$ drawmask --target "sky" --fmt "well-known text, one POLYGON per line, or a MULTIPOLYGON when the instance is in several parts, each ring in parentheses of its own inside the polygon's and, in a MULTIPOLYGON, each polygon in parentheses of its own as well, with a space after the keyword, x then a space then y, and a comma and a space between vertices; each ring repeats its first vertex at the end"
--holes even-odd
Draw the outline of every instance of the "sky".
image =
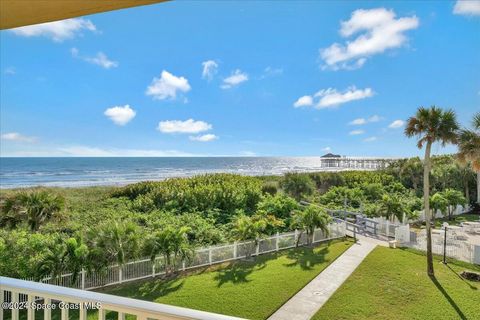
MULTIPOLYGON (((267 2, 174 1, 8 30, 0 31, 0 156, 318 156, 328 152, 356 156, 395 157, 421 155, 414 140, 403 136, 404 123, 419 106, 437 106, 454 109, 461 124, 467 126, 474 113, 480 111, 480 1, 297 1, 267 2)), ((456 148, 435 146, 433 153, 454 152, 456 148)))

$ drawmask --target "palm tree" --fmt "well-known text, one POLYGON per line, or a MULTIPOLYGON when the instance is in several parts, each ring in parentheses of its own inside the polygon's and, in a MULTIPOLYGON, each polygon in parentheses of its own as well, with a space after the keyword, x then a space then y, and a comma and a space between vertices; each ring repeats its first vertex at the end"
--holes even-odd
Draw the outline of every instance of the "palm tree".
POLYGON ((456 143, 457 133, 459 127, 457 122, 455 113, 451 110, 445 111, 437 107, 433 106, 429 108, 419 107, 414 117, 408 119, 405 131, 406 137, 418 137, 417 145, 420 150, 425 146, 424 168, 423 179, 424 205, 426 225, 427 241, 427 274, 434 277, 432 247, 431 236, 430 213, 430 203, 429 199, 430 191, 430 178, 431 162, 430 158, 432 145, 436 142, 440 142, 443 146, 449 143, 456 143))
POLYGON ((193 251, 188 239, 188 233, 191 229, 187 227, 183 227, 176 229, 172 227, 168 227, 155 233, 147 242, 147 251, 149 251, 152 262, 154 261, 159 254, 163 255, 165 264, 165 273, 167 276, 175 270, 176 263, 179 259, 183 261, 190 259, 192 257, 193 251))
POLYGON ((128 261, 126 260, 133 258, 137 255, 139 247, 139 234, 137 225, 129 221, 120 222, 114 221, 116 222, 108 222, 96 229, 95 234, 96 241, 92 245, 92 246, 102 250, 107 259, 111 261, 115 261, 121 268, 128 261))
POLYGON ((459 150, 458 155, 458 159, 463 163, 470 162, 474 171, 477 173, 477 203, 480 204, 480 112, 478 112, 474 115, 472 123, 473 130, 464 129, 460 132, 458 140, 458 146, 459 150))
POLYGON ((313 237, 315 229, 319 228, 321 230, 326 234, 328 233, 328 224, 331 219, 326 210, 320 207, 313 205, 311 205, 303 210, 299 210, 294 213, 293 217, 292 226, 297 229, 302 230, 297 240, 297 246, 301 237, 301 233, 306 231, 307 237, 307 244, 311 246, 313 243, 313 237))
POLYGON ((453 210, 455 210, 458 205, 463 205, 466 203, 466 199, 460 191, 454 189, 448 188, 449 189, 445 189, 442 193, 442 195, 447 201, 448 205, 447 209, 448 215, 449 220, 452 220, 453 210))
POLYGON ((81 238, 78 239, 74 238, 69 238, 66 242, 66 250, 65 254, 67 259, 67 263, 66 261, 68 271, 72 273, 72 278, 71 280, 72 284, 76 282, 78 278, 78 276, 82 271, 84 269, 88 268, 90 259, 88 246, 83 242, 81 238))
POLYGON ((58 212, 61 211, 64 205, 64 200, 61 196, 53 194, 47 191, 43 190, 42 191, 22 192, 7 199, 2 206, 2 224, 10 224, 12 227, 22 221, 27 221, 32 231, 38 231, 41 224, 50 219, 58 212))

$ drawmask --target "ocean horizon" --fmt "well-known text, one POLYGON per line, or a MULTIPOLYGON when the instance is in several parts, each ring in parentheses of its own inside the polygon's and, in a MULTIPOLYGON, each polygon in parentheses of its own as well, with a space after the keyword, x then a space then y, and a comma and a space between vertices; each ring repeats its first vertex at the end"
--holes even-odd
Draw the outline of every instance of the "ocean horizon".
POLYGON ((188 177, 201 174, 216 173, 231 173, 254 176, 275 175, 281 175, 287 172, 300 172, 331 171, 336 169, 322 165, 320 156, 311 157, 0 157, 0 188, 5 189, 31 187, 37 186, 58 187, 119 186, 142 181, 158 181, 175 177, 188 177))

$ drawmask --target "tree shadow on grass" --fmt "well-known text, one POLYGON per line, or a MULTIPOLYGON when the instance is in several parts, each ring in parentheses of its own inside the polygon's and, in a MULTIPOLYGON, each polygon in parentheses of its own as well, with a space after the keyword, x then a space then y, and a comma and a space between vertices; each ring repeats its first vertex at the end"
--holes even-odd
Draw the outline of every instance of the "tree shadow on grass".
POLYGON ((271 259, 275 259, 276 255, 274 254, 269 257, 262 256, 256 257, 252 261, 247 260, 236 262, 227 268, 217 271, 214 279, 218 282, 217 287, 221 287, 223 285, 227 283, 237 284, 242 283, 246 283, 252 281, 247 278, 253 271, 258 271, 266 267, 266 261, 271 259))
POLYGON ((461 320, 467 320, 467 318, 465 315, 455 302, 434 276, 430 276, 431 281, 432 281, 437 288, 443 295, 445 297, 452 307, 457 313, 461 320))
POLYGON ((184 284, 184 279, 181 280, 177 278, 174 278, 169 280, 159 279, 143 283, 142 285, 129 291, 130 294, 126 295, 122 294, 119 295, 127 296, 131 298, 152 301, 154 301, 160 297, 165 296, 178 290, 182 288, 184 284))
POLYGON ((454 273, 456 276, 470 287, 470 289, 474 290, 478 290, 478 288, 477 287, 473 285, 465 279, 447 264, 448 269, 450 269, 450 271, 454 273))
POLYGON ((323 248, 315 253, 315 248, 309 247, 303 247, 295 249, 289 251, 287 255, 288 258, 295 261, 284 265, 290 267, 300 266, 301 270, 311 270, 317 264, 326 262, 325 256, 329 251, 328 247, 323 248))

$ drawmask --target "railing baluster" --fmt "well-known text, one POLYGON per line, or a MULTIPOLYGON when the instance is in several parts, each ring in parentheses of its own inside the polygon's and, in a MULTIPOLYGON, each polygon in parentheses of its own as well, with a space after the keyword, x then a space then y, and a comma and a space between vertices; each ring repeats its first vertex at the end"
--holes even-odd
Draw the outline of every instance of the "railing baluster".
POLYGON ((33 306, 32 306, 35 300, 35 296, 30 294, 28 296, 27 316, 27 320, 34 320, 34 315, 35 315, 34 311, 33 306))
POLYGON ((99 309, 98 310, 98 320, 105 320, 105 309, 101 308, 99 309))
POLYGON ((45 304, 44 313, 44 320, 51 320, 51 311, 50 307, 51 303, 51 299, 49 298, 44 298, 44 306, 45 304))
MULTIPOLYGON (((19 308, 14 305, 12 309, 11 310, 11 319, 14 320, 19 320, 19 308)), ((17 292, 13 292, 12 290, 11 295, 11 302, 14 304, 19 302, 19 293, 17 292)))
POLYGON ((69 310, 68 308, 64 306, 61 310, 61 320, 68 320, 69 318, 69 310))
POLYGON ((121 312, 118 312, 118 320, 125 320, 125 313, 121 312))
POLYGON ((79 320, 86 320, 87 318, 87 309, 82 305, 81 304, 79 311, 79 320))

